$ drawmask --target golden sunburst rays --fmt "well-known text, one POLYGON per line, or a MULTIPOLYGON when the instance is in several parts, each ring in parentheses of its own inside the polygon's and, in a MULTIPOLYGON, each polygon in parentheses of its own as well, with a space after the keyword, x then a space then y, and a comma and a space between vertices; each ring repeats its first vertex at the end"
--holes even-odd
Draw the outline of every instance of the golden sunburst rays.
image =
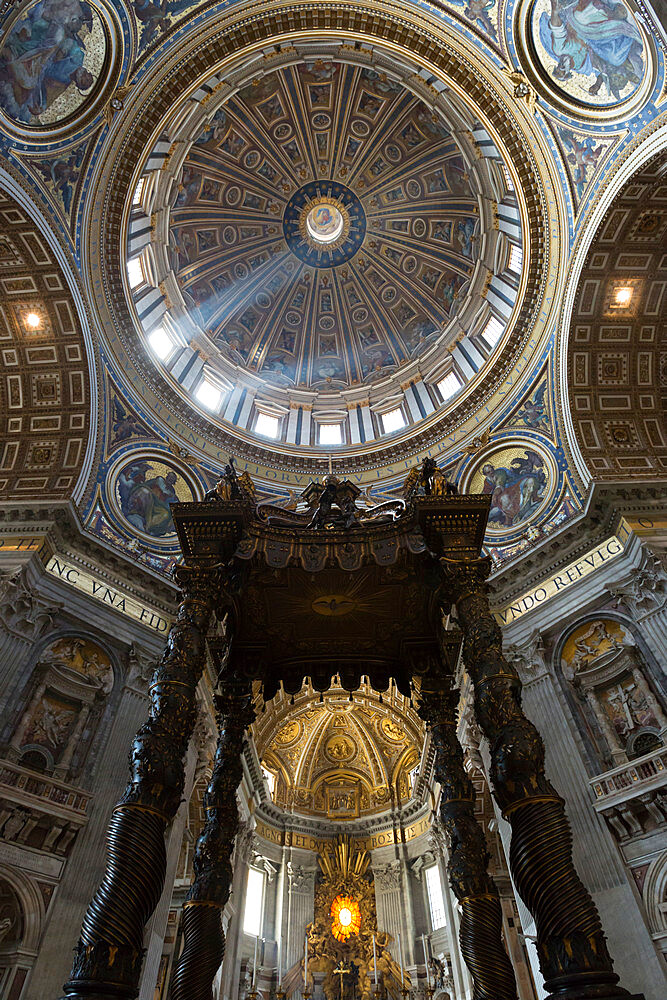
POLYGON ((355 848, 347 834, 339 834, 332 843, 326 845, 322 852, 318 856, 318 862, 325 877, 331 881, 341 878, 353 881, 357 880, 365 874, 370 864, 370 854, 366 850, 355 848))
POLYGON ((341 894, 332 901, 330 912, 332 918, 331 931, 335 938, 344 944, 350 936, 358 934, 361 926, 361 909, 358 901, 349 895, 341 894))
POLYGON ((366 629, 369 618, 386 620, 394 617, 395 611, 393 598, 394 588, 379 586, 369 571, 353 576, 342 572, 319 574, 314 578, 305 577, 302 585, 296 592, 276 591, 274 604, 277 614, 284 622, 293 621, 301 628, 306 627, 306 620, 319 629, 326 628, 325 618, 336 618, 330 624, 338 631, 344 624, 345 630, 366 629))

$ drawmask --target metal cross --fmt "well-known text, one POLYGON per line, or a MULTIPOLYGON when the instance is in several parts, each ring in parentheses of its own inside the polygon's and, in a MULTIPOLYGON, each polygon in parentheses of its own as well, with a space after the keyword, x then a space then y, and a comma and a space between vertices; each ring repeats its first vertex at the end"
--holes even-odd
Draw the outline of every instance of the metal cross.
POLYGON ((340 980, 341 984, 340 989, 340 1000, 343 1000, 343 976, 350 973, 350 968, 346 966, 346 965, 343 959, 341 959, 338 966, 333 970, 335 975, 336 974, 340 975, 340 980))

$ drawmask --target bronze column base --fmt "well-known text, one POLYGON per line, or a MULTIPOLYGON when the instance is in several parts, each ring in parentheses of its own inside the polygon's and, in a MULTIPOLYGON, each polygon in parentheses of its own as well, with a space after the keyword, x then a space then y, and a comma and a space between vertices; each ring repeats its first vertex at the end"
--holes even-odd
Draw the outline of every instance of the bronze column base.
POLYGON ((197 843, 194 859, 195 878, 184 903, 182 921, 184 947, 172 974, 170 993, 171 1000, 211 1000, 213 979, 224 957, 225 941, 222 925, 222 912, 229 897, 233 877, 231 857, 238 828, 238 814, 236 791, 242 779, 243 736, 254 717, 250 683, 228 675, 217 698, 219 735, 211 778, 204 799, 206 822, 197 843))
POLYGON ((516 1000, 516 987, 513 969, 502 940, 502 910, 497 888, 487 870, 489 859, 485 835, 474 815, 475 790, 464 769, 463 753, 456 734, 456 706, 459 693, 448 690, 426 693, 422 690, 419 714, 429 725, 435 750, 435 776, 441 787, 440 814, 449 847, 448 873, 451 887, 461 906, 460 945, 465 962, 473 978, 473 1000, 516 1000))

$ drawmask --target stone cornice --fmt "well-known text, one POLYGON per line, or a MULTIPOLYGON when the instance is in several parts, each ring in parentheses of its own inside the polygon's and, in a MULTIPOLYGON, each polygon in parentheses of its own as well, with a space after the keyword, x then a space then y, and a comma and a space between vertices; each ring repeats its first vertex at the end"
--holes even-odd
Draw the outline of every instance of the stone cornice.
POLYGON ((622 516, 631 513, 637 516, 654 516, 664 510, 664 483, 594 484, 588 496, 586 507, 580 515, 565 524, 562 529, 545 538, 528 553, 523 553, 492 576, 493 593, 492 604, 499 605, 539 584, 559 569, 579 557, 614 532, 622 516))
MULTIPOLYGON (((83 567, 99 573, 101 569, 127 591, 170 610, 176 606, 177 587, 142 563, 105 544, 102 540, 86 532, 73 502, 7 501, 0 505, 0 540, 5 536, 41 536, 50 548, 69 556, 83 567)), ((35 549, 22 549, 18 553, 28 557, 35 549)))

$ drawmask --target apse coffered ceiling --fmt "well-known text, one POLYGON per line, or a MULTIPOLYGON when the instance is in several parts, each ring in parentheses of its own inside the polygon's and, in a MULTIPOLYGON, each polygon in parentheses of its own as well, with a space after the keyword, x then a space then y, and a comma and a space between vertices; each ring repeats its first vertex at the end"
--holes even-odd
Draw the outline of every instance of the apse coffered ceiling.
POLYGON ((266 769, 276 777, 272 799, 282 807, 306 814, 317 814, 335 821, 383 812, 407 801, 413 792, 413 780, 409 774, 419 765, 423 743, 422 724, 403 696, 392 690, 382 699, 364 683, 353 699, 334 682, 332 689, 321 696, 305 688, 294 706, 281 694, 272 700, 253 726, 258 752, 266 769))

